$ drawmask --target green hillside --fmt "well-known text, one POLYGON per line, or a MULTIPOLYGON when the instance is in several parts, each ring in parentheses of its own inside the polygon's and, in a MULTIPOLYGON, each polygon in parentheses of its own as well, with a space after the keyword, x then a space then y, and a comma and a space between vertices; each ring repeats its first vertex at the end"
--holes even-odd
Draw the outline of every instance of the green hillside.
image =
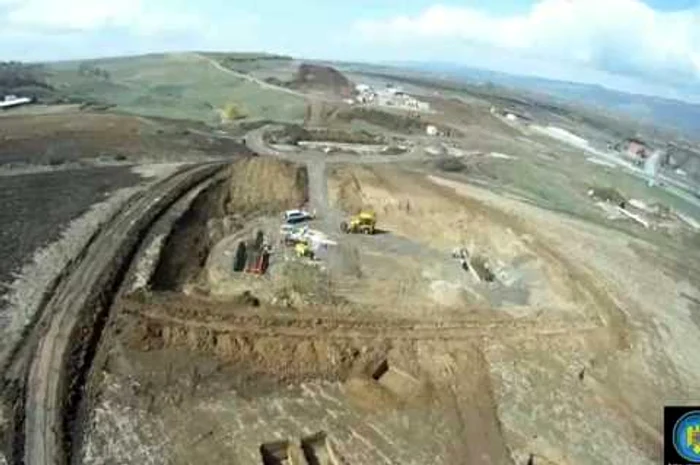
POLYGON ((221 119, 221 110, 234 106, 238 109, 237 113, 250 119, 268 119, 280 121, 301 121, 304 114, 304 99, 261 86, 223 71, 213 66, 206 58, 193 54, 171 54, 93 60, 86 62, 62 62, 48 65, 48 82, 64 95, 80 100, 115 106, 117 110, 141 115, 196 120, 208 123, 218 123, 221 119))

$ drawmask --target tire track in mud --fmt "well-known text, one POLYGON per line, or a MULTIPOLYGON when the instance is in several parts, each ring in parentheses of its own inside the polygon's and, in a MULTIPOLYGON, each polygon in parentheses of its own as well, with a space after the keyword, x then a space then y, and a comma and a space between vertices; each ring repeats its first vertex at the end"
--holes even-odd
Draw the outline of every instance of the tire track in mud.
POLYGON ((70 274, 61 282, 43 310, 42 324, 37 327, 35 350, 28 350, 26 385, 20 390, 26 394, 19 401, 23 407, 23 437, 14 439, 24 451, 13 455, 27 464, 50 464, 71 462, 72 436, 79 427, 72 422, 91 362, 114 295, 142 237, 159 215, 188 190, 211 176, 223 167, 223 162, 186 168, 161 182, 118 214, 89 246, 70 274))
POLYGON ((274 336, 299 338, 358 339, 421 340, 464 340, 487 337, 532 338, 539 337, 568 335, 593 332, 605 329, 599 322, 592 320, 577 321, 546 319, 474 321, 425 321, 347 320, 317 317, 307 318, 287 318, 256 316, 242 316, 217 321, 210 318, 197 320, 190 317, 181 317, 146 310, 136 310, 132 307, 126 312, 144 319, 145 321, 166 326, 179 326, 196 330, 206 330, 217 334, 236 333, 245 333, 260 336, 274 336))

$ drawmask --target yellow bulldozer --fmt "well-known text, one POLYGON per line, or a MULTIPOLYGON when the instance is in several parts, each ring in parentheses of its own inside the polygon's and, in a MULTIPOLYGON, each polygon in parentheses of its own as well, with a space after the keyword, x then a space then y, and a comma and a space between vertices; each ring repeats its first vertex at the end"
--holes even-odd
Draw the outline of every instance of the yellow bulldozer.
POLYGON ((376 225, 376 214, 372 211, 362 211, 358 215, 352 216, 348 222, 342 222, 340 226, 342 232, 347 233, 355 233, 374 234, 376 225))
POLYGON ((306 257, 313 259, 314 258, 314 254, 313 250, 308 242, 308 241, 303 240, 296 243, 295 248, 295 252, 297 256, 301 258, 306 257))

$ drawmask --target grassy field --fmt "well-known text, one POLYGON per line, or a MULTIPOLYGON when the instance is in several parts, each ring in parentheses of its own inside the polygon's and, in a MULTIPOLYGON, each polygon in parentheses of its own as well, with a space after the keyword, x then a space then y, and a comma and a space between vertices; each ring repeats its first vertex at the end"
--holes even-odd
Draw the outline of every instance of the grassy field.
POLYGON ((620 168, 611 168, 594 164, 586 160, 586 155, 568 150, 554 150, 545 155, 522 146, 519 150, 513 147, 512 154, 517 155, 514 159, 483 158, 478 161, 466 161, 462 169, 456 166, 438 167, 449 177, 470 179, 485 183, 492 189, 513 195, 545 208, 567 214, 628 233, 632 236, 645 239, 657 244, 665 244, 672 247, 700 243, 700 233, 688 233, 681 238, 658 231, 643 228, 634 222, 609 220, 588 194, 589 189, 614 189, 626 199, 637 199, 649 204, 661 204, 695 218, 700 218, 700 208, 672 194, 657 186, 651 187, 642 179, 620 168))
POLYGON ((261 88, 256 84, 221 71, 203 59, 189 54, 171 55, 152 55, 90 61, 89 64, 107 72, 109 77, 80 74, 80 62, 65 62, 50 65, 51 74, 48 81, 64 93, 79 99, 114 105, 117 110, 147 116, 154 116, 201 121, 210 124, 216 124, 221 121, 220 110, 230 104, 234 105, 249 119, 268 119, 280 121, 301 121, 305 112, 303 99, 287 94, 261 88))

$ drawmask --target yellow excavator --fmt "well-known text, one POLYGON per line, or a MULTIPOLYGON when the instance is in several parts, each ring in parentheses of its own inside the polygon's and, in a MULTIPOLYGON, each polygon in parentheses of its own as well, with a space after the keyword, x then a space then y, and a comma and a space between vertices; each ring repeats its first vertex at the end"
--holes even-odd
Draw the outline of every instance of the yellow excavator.
POLYGON ((349 222, 342 222, 340 226, 342 232, 347 233, 354 233, 375 234, 376 218, 375 212, 371 211, 361 211, 360 213, 350 218, 349 222))
POLYGON ((301 258, 306 257, 313 259, 314 257, 314 253, 310 245, 307 240, 303 240, 296 243, 295 248, 296 255, 301 258))

